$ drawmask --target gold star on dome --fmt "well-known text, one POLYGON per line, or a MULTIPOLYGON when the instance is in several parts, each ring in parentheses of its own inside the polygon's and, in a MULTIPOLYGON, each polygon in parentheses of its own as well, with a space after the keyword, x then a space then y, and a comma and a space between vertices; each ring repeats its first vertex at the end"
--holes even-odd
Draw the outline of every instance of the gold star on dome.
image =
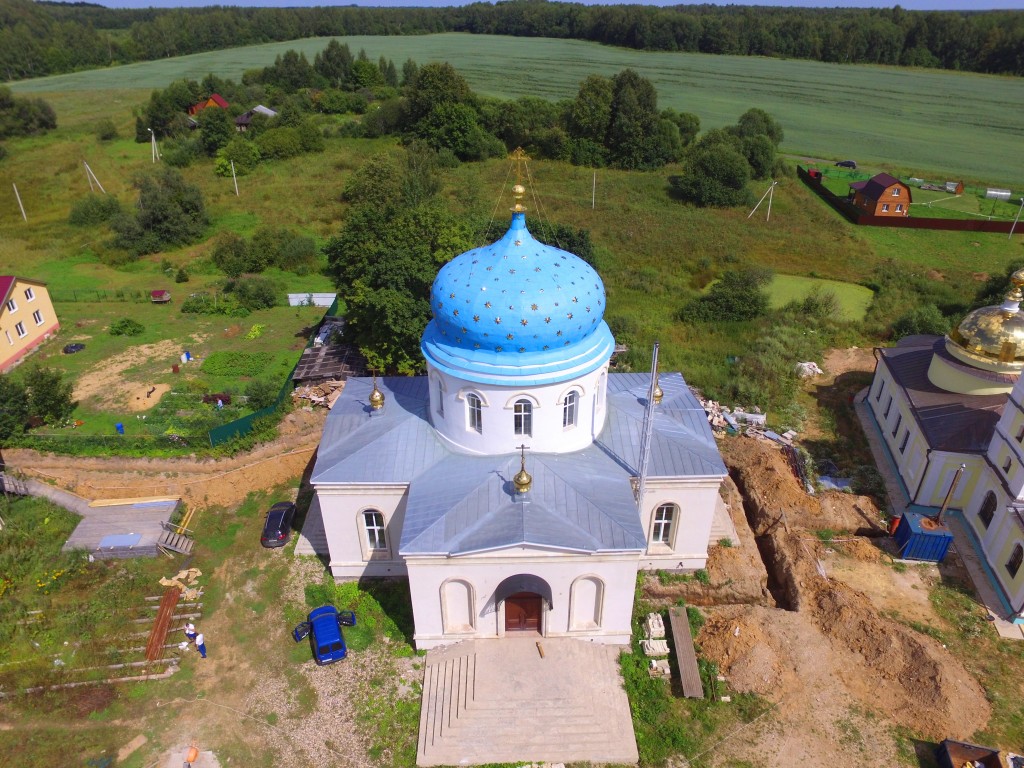
MULTIPOLYGON (((458 316, 459 315, 459 311, 460 310, 456 309, 452 311, 454 316, 458 316)), ((570 317, 571 319, 571 314, 570 317)))
POLYGON ((480 318, 480 316, 478 315, 474 315, 472 319, 473 319, 474 322, 479 322, 480 318))
POLYGON ((515 247, 516 246, 520 246, 522 245, 522 241, 518 239, 517 238, 514 242, 515 247))
POLYGON ((492 304, 488 301, 489 302, 485 302, 485 308, 491 308, 492 304))
POLYGON ((496 317, 495 318, 495 323, 500 325, 501 324, 501 320, 500 316, 496 317))
POLYGON ((567 319, 573 319, 573 313, 567 313, 567 319))
POLYGON ((538 305, 536 304, 532 304, 531 306, 531 310, 536 311, 538 310, 538 305))
POLYGON ((528 320, 524 318, 520 320, 521 324, 521 325, 526 326, 528 325, 528 320))
POLYGON ((545 323, 550 324, 551 320, 551 319, 550 315, 549 317, 545 317, 544 320, 545 323))
POLYGON ((511 333, 510 333, 506 335, 507 340, 512 340, 514 339, 514 335, 511 333))
POLYGON ((452 291, 448 297, 454 299, 456 296, 457 295, 453 292, 452 291))

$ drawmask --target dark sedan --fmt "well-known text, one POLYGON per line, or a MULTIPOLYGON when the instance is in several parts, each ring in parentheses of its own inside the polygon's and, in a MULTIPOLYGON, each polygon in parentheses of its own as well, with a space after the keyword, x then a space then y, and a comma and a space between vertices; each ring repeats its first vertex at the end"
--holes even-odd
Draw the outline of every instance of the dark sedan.
POLYGON ((284 546, 288 541, 291 533, 295 510, 295 504, 291 502, 278 502, 271 507, 267 514, 261 538, 261 544, 265 547, 271 548, 284 546))

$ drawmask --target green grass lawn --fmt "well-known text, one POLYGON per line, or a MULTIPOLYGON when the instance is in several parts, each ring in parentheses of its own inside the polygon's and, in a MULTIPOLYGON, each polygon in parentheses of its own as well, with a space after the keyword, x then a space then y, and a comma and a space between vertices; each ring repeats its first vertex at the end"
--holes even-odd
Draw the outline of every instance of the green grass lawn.
MULTIPOLYGON (((1024 79, 946 71, 763 58, 628 50, 579 41, 449 33, 407 37, 341 37, 354 52, 364 48, 372 61, 382 55, 399 64, 410 57, 422 64, 443 59, 451 62, 480 94, 509 98, 530 95, 556 100, 573 97, 580 82, 591 74, 611 75, 629 66, 652 80, 658 90, 660 105, 698 114, 705 129, 731 124, 750 106, 761 107, 775 116, 785 128, 784 150, 813 157, 850 158, 927 177, 950 174, 971 181, 1024 185, 1024 159, 1018 149, 1024 134, 1024 79)), ((46 95, 59 105, 58 92, 161 88, 175 78, 200 78, 211 72, 238 80, 246 69, 270 65, 277 55, 291 48, 305 53, 310 60, 327 45, 328 38, 314 38, 205 53, 12 83, 14 92, 46 95)), ((108 99, 95 99, 96 114, 112 109, 108 99)))
POLYGON ((779 308, 793 301, 801 301, 815 288, 825 292, 831 292, 836 296, 844 320, 853 321, 862 320, 873 298, 873 291, 863 286, 839 281, 799 276, 777 274, 768 287, 772 308, 779 308))

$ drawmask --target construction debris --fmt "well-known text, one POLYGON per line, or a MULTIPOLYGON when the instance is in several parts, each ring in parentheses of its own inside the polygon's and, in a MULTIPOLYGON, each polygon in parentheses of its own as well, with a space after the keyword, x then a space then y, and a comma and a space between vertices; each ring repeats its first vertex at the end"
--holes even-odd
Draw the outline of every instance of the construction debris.
POLYGON ((337 380, 329 380, 314 384, 310 384, 297 387, 292 394, 293 398, 307 400, 314 405, 324 406, 330 409, 341 395, 345 385, 345 381, 337 380))
POLYGON ((644 651, 648 657, 663 656, 667 656, 669 652, 668 644, 666 639, 646 639, 640 642, 644 651))
POLYGON ((661 639, 665 638, 665 628, 662 616, 658 613, 652 612, 647 615, 644 626, 645 635, 647 639, 661 639))
POLYGON ((174 577, 169 579, 165 577, 160 579, 159 582, 162 586, 169 587, 177 586, 181 593, 180 597, 186 601, 196 601, 202 594, 202 589, 193 586, 202 573, 198 568, 190 568, 178 572, 174 577))
POLYGON ((824 372, 815 362, 811 361, 807 362, 798 362, 795 367, 795 372, 802 378, 806 378, 818 375, 822 375, 824 372))

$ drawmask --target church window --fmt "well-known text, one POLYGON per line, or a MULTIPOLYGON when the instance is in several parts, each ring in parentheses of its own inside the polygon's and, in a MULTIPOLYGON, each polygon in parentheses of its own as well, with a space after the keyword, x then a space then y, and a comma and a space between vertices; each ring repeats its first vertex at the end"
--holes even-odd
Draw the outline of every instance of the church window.
POLYGON ((886 408, 883 415, 883 419, 887 419, 889 415, 891 408, 893 399, 891 395, 888 400, 886 408))
POLYGON ((369 510, 363 513, 364 525, 366 531, 368 547, 372 550, 383 550, 387 548, 386 544, 384 519, 381 512, 374 510, 369 510))
POLYGON ((1002 466, 1003 473, 1008 475, 1011 467, 1012 466, 1012 462, 1011 458, 1007 457, 1002 466))
POLYGON ((1016 435, 1016 439, 1018 443, 1024 443, 1024 424, 1018 430, 1016 435))
POLYGON ((444 384, 442 380, 438 378, 437 383, 437 412, 439 416, 444 417, 444 396, 445 392, 444 388, 444 384))
POLYGON ((1024 547, 1017 543, 1012 554, 1006 564, 1006 568, 1011 577, 1016 577, 1021 565, 1024 560, 1024 547))
POLYGON ((876 390, 875 397, 876 402, 880 401, 881 396, 883 392, 885 385, 885 381, 880 379, 878 389, 876 390))
POLYGON ((579 396, 576 391, 571 391, 566 395, 563 406, 563 429, 575 427, 577 422, 577 412, 579 396))
POLYGON ((981 507, 978 512, 978 517, 982 522, 986 529, 990 526, 993 519, 995 510, 997 505, 997 500, 994 492, 989 491, 986 496, 981 507))
POLYGON ((910 434, 909 435, 909 428, 904 435, 903 439, 900 446, 899 450, 901 454, 904 452, 908 443, 910 434))
POLYGON ((897 435, 901 425, 902 419, 902 414, 898 414, 896 422, 891 434, 894 438, 897 435))
POLYGON ((480 397, 470 392, 466 397, 469 424, 469 428, 479 433, 482 433, 482 405, 480 397))
POLYGON ((515 434, 518 436, 532 436, 532 403, 524 399, 516 401, 514 407, 514 416, 515 434))
POLYGON ((656 543, 671 544, 671 534, 676 512, 678 508, 675 504, 663 504, 656 509, 652 531, 651 541, 656 543))

